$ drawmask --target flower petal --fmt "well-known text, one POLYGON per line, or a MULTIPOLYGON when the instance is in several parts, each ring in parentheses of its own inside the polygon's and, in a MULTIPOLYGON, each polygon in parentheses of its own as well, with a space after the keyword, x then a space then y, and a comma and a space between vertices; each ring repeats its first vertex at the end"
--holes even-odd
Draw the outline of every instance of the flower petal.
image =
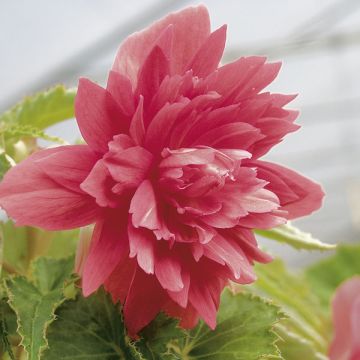
POLYGON ((81 78, 79 82, 78 90, 75 101, 75 115, 82 135, 90 147, 95 151, 101 153, 106 153, 108 149, 108 142, 116 135, 127 131, 129 124, 129 119, 123 113, 120 107, 107 90, 85 78, 81 78))
POLYGON ((205 282, 197 280, 191 282, 189 293, 189 299, 192 305, 203 319, 207 323, 210 328, 214 330, 216 326, 216 320, 217 308, 209 288, 205 282))
POLYGON ((120 213, 117 211, 108 211, 102 221, 98 222, 95 226, 90 251, 84 266, 82 284, 84 296, 88 296, 99 288, 106 280, 121 261, 129 255, 129 248, 127 232, 127 222, 124 218, 124 214, 120 213))
POLYGON ((114 208, 118 206, 119 200, 115 194, 111 190, 115 184, 113 179, 110 174, 110 173, 103 160, 101 158, 95 165, 85 180, 80 185, 81 189, 87 193, 95 198, 97 204, 102 207, 109 207, 114 208))
POLYGON ((205 77, 217 69, 218 65, 220 61, 224 50, 226 38, 226 32, 227 26, 223 25, 222 27, 210 34, 202 46, 201 46, 188 66, 188 69, 192 69, 194 75, 201 78, 205 77))
POLYGON ((130 80, 125 76, 119 73, 114 71, 110 71, 107 84, 107 89, 110 93, 121 109, 124 115, 129 116, 129 117, 133 115, 135 110, 135 100, 130 80))
POLYGON ((131 121, 129 132, 132 138, 137 145, 142 145, 145 134, 144 120, 143 111, 143 104, 144 100, 143 96, 140 96, 138 105, 134 114, 131 121))
POLYGON ((36 160, 36 164, 40 167, 43 172, 60 185, 75 192, 84 193, 80 188, 80 185, 88 175, 97 161, 99 157, 86 145, 71 145, 69 146, 64 146, 57 148, 58 151, 46 157, 36 160))
POLYGON ((128 229, 128 233, 130 249, 130 257, 136 257, 138 265, 148 274, 154 274, 155 252, 155 248, 156 240, 154 236, 151 232, 146 229, 136 229, 129 220, 128 229))
POLYGON ((145 177, 150 168, 153 159, 153 155, 145 149, 139 146, 131 147, 119 152, 108 152, 104 157, 104 163, 107 167, 113 179, 117 182, 127 187, 131 187, 138 186, 145 177))
POLYGON ((236 89, 240 88, 247 84, 250 79, 252 79, 259 70, 264 64, 267 58, 256 56, 252 56, 250 57, 243 57, 231 63, 226 64, 218 69, 218 75, 217 80, 214 85, 213 90, 225 96, 233 98, 237 93, 236 89))
POLYGON ((135 94, 138 96, 142 95, 144 98, 145 104, 148 105, 152 98, 159 88, 160 85, 165 76, 169 74, 169 60, 159 46, 155 46, 150 53, 146 59, 142 67, 140 68, 139 73, 137 86, 135 94))
POLYGON ((155 277, 155 276, 147 274, 138 267, 135 276, 131 284, 124 306, 124 317, 128 332, 133 337, 154 318, 161 309, 166 299, 164 291, 155 277))
POLYGON ((360 337, 359 332, 353 331, 360 326, 360 276, 356 276, 342 283, 336 291, 332 304, 333 313, 334 337, 330 347, 329 354, 331 360, 357 360, 356 356, 360 350, 360 337))
POLYGON ((239 123, 233 123, 222 125, 216 128, 214 128, 204 133, 197 139, 191 144, 192 146, 199 145, 203 145, 210 146, 216 148, 234 149, 239 149, 239 145, 242 150, 246 150, 257 141, 264 137, 260 132, 260 130, 247 123, 237 122, 239 123))
POLYGON ((171 50, 171 69, 172 73, 182 73, 192 57, 208 36, 210 32, 210 22, 208 13, 205 6, 199 6, 197 7, 190 7, 176 13, 171 14, 161 20, 156 22, 148 28, 143 31, 134 34, 127 38, 121 46, 118 52, 113 65, 113 70, 119 72, 124 75, 128 76, 134 87, 136 87, 138 73, 147 56, 162 33, 169 25, 173 25, 173 46, 171 50))
POLYGON ((307 215, 315 211, 321 207, 324 193, 320 185, 310 179, 303 176, 294 171, 280 165, 268 162, 258 160, 248 163, 251 167, 255 166, 260 169, 263 169, 272 174, 271 178, 267 179, 266 173, 262 172, 264 179, 270 181, 266 188, 276 194, 277 194, 280 200, 281 210, 286 210, 288 213, 287 219, 292 219, 307 215), (293 193, 298 199, 291 200, 285 191, 289 191, 290 188, 293 193), (284 182, 288 187, 278 186, 284 182), (279 178, 279 181, 275 182, 274 177, 279 178))
POLYGON ((46 166, 46 158, 56 154, 60 156, 64 149, 64 147, 39 151, 8 171, 0 185, 0 206, 6 210, 9 216, 15 220, 17 225, 24 225, 37 226, 49 230, 61 230, 74 228, 84 226, 95 222, 101 215, 102 211, 96 204, 93 198, 79 191, 74 192, 54 181, 41 169, 46 166), (45 162, 40 167, 38 163, 41 160, 45 162))
POLYGON ((186 308, 188 304, 188 296, 190 285, 190 274, 187 272, 182 272, 181 277, 182 277, 182 281, 184 286, 178 291, 174 291, 168 290, 167 292, 171 299, 178 304, 183 308, 186 308))
POLYGON ((156 257, 155 270, 155 274, 162 287, 167 290, 172 291, 180 291, 184 288, 184 284, 182 279, 181 272, 182 269, 179 260, 175 258, 172 252, 158 246, 158 249, 156 257))
POLYGON ((105 290, 109 292, 111 295, 114 303, 120 302, 124 303, 135 275, 137 264, 135 260, 130 258, 126 258, 120 262, 107 279, 104 284, 105 290))
POLYGON ((132 199, 129 212, 132 214, 132 222, 135 227, 144 227, 151 230, 161 229, 161 224, 157 208, 157 202, 153 186, 149 180, 144 180, 137 189, 132 199))
POLYGON ((145 139, 145 147, 147 148, 155 154, 160 152, 168 145, 169 141, 169 136, 171 132, 173 126, 176 122, 180 111, 184 108, 185 104, 181 103, 173 103, 171 104, 165 104, 161 109, 154 117, 150 123, 147 129, 145 139))

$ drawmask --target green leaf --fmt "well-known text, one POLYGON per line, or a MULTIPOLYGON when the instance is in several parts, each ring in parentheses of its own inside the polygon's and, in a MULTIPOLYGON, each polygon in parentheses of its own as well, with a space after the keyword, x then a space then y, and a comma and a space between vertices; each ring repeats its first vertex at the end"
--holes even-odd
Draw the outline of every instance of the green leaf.
POLYGON ((215 360, 246 360, 269 359, 282 359, 279 351, 276 345, 278 338, 277 334, 273 331, 274 326, 283 316, 279 311, 278 307, 267 302, 258 297, 248 294, 240 294, 234 295, 230 290, 226 289, 222 296, 222 300, 218 317, 218 325, 214 331, 210 330, 202 321, 195 329, 188 333, 188 336, 179 345, 177 352, 181 359, 194 360, 192 359, 215 360))
POLYGON ((9 156, 4 153, 0 153, 0 181, 1 181, 5 174, 11 167, 12 166, 11 162, 11 158, 9 158, 9 156))
POLYGON ((282 261, 278 259, 269 264, 263 265, 257 264, 255 268, 258 279, 250 288, 255 288, 261 295, 266 296, 280 306, 289 317, 288 319, 282 321, 282 323, 288 330, 309 341, 313 344, 314 348, 323 353, 327 352, 328 342, 330 337, 331 325, 327 316, 323 312, 318 298, 314 295, 312 290, 303 276, 290 274, 286 269, 282 261))
POLYGON ((17 227, 13 222, 9 221, 2 225, 4 237, 4 260, 9 267, 9 265, 18 273, 26 273, 31 258, 38 256, 43 256, 55 258, 63 258, 73 255, 75 252, 79 236, 79 229, 55 232, 45 231, 40 229, 27 227, 17 227))
POLYGON ((63 85, 58 85, 48 90, 26 98, 20 102, 11 109, 0 116, 0 124, 7 126, 13 125, 24 126, 30 126, 38 130, 42 130, 61 121, 74 117, 74 101, 76 93, 76 89, 66 89, 63 85))
POLYGON ((119 307, 113 303, 109 297, 105 292, 101 290, 87 298, 83 298, 80 294, 75 300, 65 302, 56 312, 57 320, 51 324, 47 332, 49 347, 44 353, 42 360, 78 359, 107 360, 145 360, 128 337, 126 334, 124 325, 119 307))
POLYGON ((74 229, 72 230, 61 231, 53 232, 46 232, 42 230, 39 230, 43 237, 47 237, 49 240, 48 248, 46 250, 46 256, 57 258, 68 257, 66 256, 74 255, 76 250, 77 244, 79 239, 79 235, 80 229, 74 229))
POLYGON ((309 267, 306 272, 306 276, 312 287, 313 292, 319 296, 321 303, 326 310, 329 310, 329 303, 332 296, 337 287, 345 280, 355 275, 360 275, 360 245, 344 245, 338 247, 336 254, 309 267))
POLYGON ((3 238, 4 243, 3 256, 3 261, 15 268, 15 271, 18 272, 23 273, 26 269, 28 265, 27 252, 28 248, 27 235, 29 229, 24 227, 16 227, 12 221, 8 221, 4 224, 2 224, 3 238))
POLYGON ((23 345, 28 355, 28 360, 38 360, 43 350, 47 347, 48 343, 45 335, 48 325, 55 320, 54 312, 59 305, 66 300, 64 293, 64 289, 66 285, 66 281, 70 278, 73 266, 73 258, 57 260, 40 258, 33 263, 33 281, 31 282, 23 276, 19 276, 7 279, 5 283, 7 293, 9 300, 9 304, 16 314, 18 323, 18 332, 21 337, 21 345, 23 345))
POLYGON ((5 299, 1 299, 0 302, 0 353, 7 353, 11 360, 15 360, 15 357, 13 353, 11 342, 12 338, 16 338, 16 316, 7 303, 5 299))
POLYGON ((55 136, 51 136, 44 132, 44 131, 37 128, 33 126, 25 125, 11 125, 3 127, 2 131, 6 139, 7 140, 11 139, 13 142, 15 138, 16 139, 23 137, 30 137, 38 139, 42 139, 53 142, 62 144, 66 143, 65 140, 55 136))
POLYGON ((173 345, 180 341, 180 340, 186 336, 186 332, 182 329, 178 327, 178 320, 168 317, 164 314, 160 314, 157 318, 148 325, 140 334, 141 338, 135 345, 141 352, 146 360, 164 360, 177 359, 173 352, 173 345))
POLYGON ((11 156, 15 158, 17 161, 23 159, 23 152, 28 155, 33 145, 28 141, 32 139, 42 139, 54 142, 64 143, 64 140, 47 134, 43 130, 57 123, 74 117, 74 101, 76 93, 76 89, 67 89, 60 84, 48 90, 31 96, 24 99, 12 108, 1 115, 0 116, 0 131, 1 149, 11 156), (16 159, 16 155, 20 151, 14 147, 18 140, 27 140, 22 144, 29 145, 22 149, 20 159, 16 159))
POLYGON ((43 258, 45 257, 37 259, 33 262, 32 266, 33 270, 32 272, 32 276, 34 280, 34 284, 41 293, 46 294, 51 292, 60 290, 60 292, 64 289, 64 285, 71 277, 74 267, 74 259, 75 258, 71 257, 63 259, 43 258))
POLYGON ((313 238, 311 234, 303 232, 297 228, 292 225, 289 221, 288 223, 274 228, 269 230, 255 230, 255 233, 269 239, 275 240, 281 243, 285 243, 297 249, 314 250, 332 250, 336 248, 336 245, 324 243, 317 239, 313 238))
POLYGON ((280 324, 276 324, 276 333, 280 336, 280 339, 277 343, 283 357, 287 360, 327 360, 328 358, 323 354, 316 351, 312 343, 308 340, 291 331, 287 328, 280 324))

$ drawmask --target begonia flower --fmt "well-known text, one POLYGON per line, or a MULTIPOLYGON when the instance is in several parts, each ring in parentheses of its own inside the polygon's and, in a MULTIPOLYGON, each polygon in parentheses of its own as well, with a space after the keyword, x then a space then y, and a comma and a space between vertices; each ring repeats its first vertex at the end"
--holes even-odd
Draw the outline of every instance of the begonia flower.
POLYGON ((86 145, 65 146, 39 151, 9 171, 0 185, 0 204, 18 224, 36 226, 51 230, 69 229, 96 223, 88 256, 79 254, 83 293, 88 296, 103 285, 113 298, 123 304, 124 319, 130 335, 135 335, 161 311, 181 319, 181 327, 192 328, 201 317, 212 329, 216 327, 216 315, 222 290, 230 280, 242 284, 252 283, 256 278, 253 268, 254 261, 266 263, 272 258, 259 249, 252 230, 271 228, 312 212, 320 207, 323 196, 321 187, 309 179, 282 166, 259 159, 287 135, 300 127, 293 123, 299 113, 283 108, 295 97, 291 95, 273 94, 262 90, 278 75, 281 63, 267 63, 264 57, 244 57, 225 65, 219 65, 225 47, 226 25, 210 33, 209 13, 204 6, 188 8, 168 16, 144 30, 128 37, 119 48, 105 89, 85 78, 80 79, 75 104, 76 119, 86 145))
POLYGON ((336 291, 332 304, 334 332, 334 338, 331 344, 329 354, 331 360, 360 360, 360 276, 356 276, 341 284, 336 291))

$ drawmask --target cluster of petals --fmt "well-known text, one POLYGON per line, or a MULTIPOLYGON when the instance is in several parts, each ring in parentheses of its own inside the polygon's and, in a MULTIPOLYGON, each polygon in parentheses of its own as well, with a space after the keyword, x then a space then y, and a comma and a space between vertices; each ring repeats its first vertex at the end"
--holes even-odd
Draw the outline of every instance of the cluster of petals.
POLYGON ((0 186, 0 204, 19 225, 32 225, 51 230, 59 230, 80 227, 95 223, 90 247, 81 245, 79 251, 87 250, 80 256, 83 292, 86 297, 103 285, 116 301, 123 303, 124 318, 130 334, 135 335, 161 311, 181 319, 181 325, 186 328, 194 327, 200 317, 213 329, 216 325, 216 315, 222 290, 229 280, 242 284, 251 283, 256 279, 253 269, 254 261, 265 263, 272 259, 259 249, 252 230, 272 228, 294 218, 306 215, 320 207, 323 193, 319 185, 297 173, 282 166, 259 159, 287 134, 299 128, 294 122, 298 113, 283 108, 295 97, 261 91, 276 78, 280 63, 267 63, 264 57, 244 57, 225 65, 219 65, 225 45, 226 26, 211 33, 208 12, 204 6, 197 6, 169 15, 146 29, 127 38, 119 49, 105 89, 85 78, 81 78, 75 104, 76 119, 86 145, 73 145, 47 149, 37 152, 8 172, 0 186))
POLYGON ((332 304, 333 315, 334 337, 330 347, 329 354, 330 360, 360 360, 360 276, 356 276, 341 284, 336 291, 332 304))

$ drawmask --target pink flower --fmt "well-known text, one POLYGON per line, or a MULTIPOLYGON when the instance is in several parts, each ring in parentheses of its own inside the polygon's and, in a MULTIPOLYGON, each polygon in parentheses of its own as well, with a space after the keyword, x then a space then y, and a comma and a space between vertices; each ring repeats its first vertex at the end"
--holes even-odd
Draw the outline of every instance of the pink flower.
POLYGON ((333 312, 334 338, 330 348, 329 355, 331 360, 360 360, 360 276, 356 276, 341 284, 336 291, 332 304, 333 312))
POLYGON ((266 63, 264 57, 247 57, 219 67, 225 44, 226 26, 211 33, 208 12, 204 6, 198 6, 170 15, 143 31, 130 36, 119 49, 105 89, 86 79, 80 79, 75 106, 77 122, 87 145, 64 146, 37 152, 7 173, 0 187, 0 204, 19 225, 32 225, 51 230, 68 229, 96 223, 90 250, 83 267, 82 278, 83 294, 87 296, 103 285, 118 300, 124 304, 124 317, 130 334, 134 335, 147 324, 161 311, 180 318, 182 327, 193 327, 201 316, 212 329, 216 324, 216 315, 221 291, 229 280, 243 284, 255 281, 253 261, 267 262, 272 259, 258 248, 252 228, 268 229, 294 218, 308 214, 320 207, 323 193, 319 185, 289 169, 259 159, 286 135, 299 127, 293 123, 298 112, 282 108, 295 97, 261 91, 276 78, 280 63, 266 63))

